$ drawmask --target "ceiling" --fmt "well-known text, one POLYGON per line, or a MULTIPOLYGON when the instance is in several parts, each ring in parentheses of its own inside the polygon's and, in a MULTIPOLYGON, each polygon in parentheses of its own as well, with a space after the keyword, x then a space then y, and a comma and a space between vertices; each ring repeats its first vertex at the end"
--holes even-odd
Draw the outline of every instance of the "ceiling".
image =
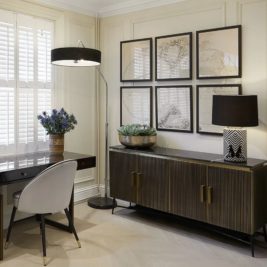
POLYGON ((85 14, 89 15, 108 16, 125 13, 132 11, 140 10, 154 7, 159 6, 170 4, 178 2, 185 1, 186 0, 74 0, 37 0, 37 2, 47 5, 74 11, 85 14))

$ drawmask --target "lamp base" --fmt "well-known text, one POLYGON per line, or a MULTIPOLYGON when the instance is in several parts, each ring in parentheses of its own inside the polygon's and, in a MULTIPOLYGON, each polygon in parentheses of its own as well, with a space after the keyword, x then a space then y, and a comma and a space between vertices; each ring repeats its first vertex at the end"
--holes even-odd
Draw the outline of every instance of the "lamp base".
POLYGON ((240 128, 234 129, 236 128, 225 128, 223 132, 224 142, 224 161, 233 162, 237 162, 241 163, 247 161, 247 131, 244 129, 240 128))
POLYGON ((94 197, 89 199, 88 200, 88 206, 89 206, 96 209, 112 209, 114 205, 113 199, 106 197, 94 197))

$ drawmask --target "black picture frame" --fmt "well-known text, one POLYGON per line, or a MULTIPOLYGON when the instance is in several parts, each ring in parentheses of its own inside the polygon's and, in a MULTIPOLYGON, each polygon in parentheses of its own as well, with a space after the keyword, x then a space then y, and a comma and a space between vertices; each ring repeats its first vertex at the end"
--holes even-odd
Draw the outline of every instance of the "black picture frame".
POLYGON ((165 131, 178 132, 193 133, 193 102, 192 85, 169 85, 167 86, 156 86, 155 89, 156 123, 156 129, 159 131, 165 131), (187 92, 186 98, 182 101, 179 99, 186 90, 187 92), (170 120, 170 115, 172 117, 170 120), (177 126, 174 124, 177 123, 177 126), (166 96, 163 95, 166 94, 166 96))
POLYGON ((155 80, 158 81, 186 80, 192 80, 192 32, 185 32, 187 33, 182 33, 170 35, 159 36, 155 38, 155 80))
POLYGON ((153 54, 152 38, 142 38, 144 39, 129 40, 120 42, 120 82, 137 82, 152 81, 153 65, 152 52, 153 54))
POLYGON ((136 123, 137 124, 145 124, 151 127, 153 126, 153 92, 152 86, 120 86, 120 125, 123 126, 123 125, 136 123), (148 114, 139 114, 142 112, 144 113, 144 108, 148 114), (142 111, 139 110, 141 106, 142 111))
POLYGON ((224 27, 205 30, 197 31, 196 34, 196 63, 197 79, 210 79, 233 78, 240 78, 242 75, 242 36, 241 25, 233 25, 235 26, 224 27))
POLYGON ((212 135, 216 135, 220 136, 223 135, 223 126, 212 125, 211 120, 212 122, 212 97, 214 94, 223 95, 242 95, 242 88, 241 84, 209 84, 205 85, 203 84, 201 85, 197 85, 197 89, 196 92, 197 96, 196 103, 196 109, 197 133, 202 134, 212 135), (205 114, 206 115, 202 114, 200 110, 204 110, 202 109, 206 109, 205 114), (234 89, 235 91, 230 92, 230 88, 234 89), (204 88, 206 90, 204 93, 204 88), (214 92, 215 88, 217 90, 214 92))

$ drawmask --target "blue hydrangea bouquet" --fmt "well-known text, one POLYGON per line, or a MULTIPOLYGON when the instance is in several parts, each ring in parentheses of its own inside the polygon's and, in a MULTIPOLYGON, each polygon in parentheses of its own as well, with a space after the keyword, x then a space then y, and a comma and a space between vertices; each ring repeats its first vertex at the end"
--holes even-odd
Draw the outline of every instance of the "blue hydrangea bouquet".
POLYGON ((41 124, 45 129, 48 135, 64 135, 65 133, 70 131, 74 129, 77 124, 77 121, 74 115, 72 114, 69 115, 62 107, 60 110, 53 109, 50 116, 45 110, 41 115, 37 115, 39 116, 37 117, 41 124))

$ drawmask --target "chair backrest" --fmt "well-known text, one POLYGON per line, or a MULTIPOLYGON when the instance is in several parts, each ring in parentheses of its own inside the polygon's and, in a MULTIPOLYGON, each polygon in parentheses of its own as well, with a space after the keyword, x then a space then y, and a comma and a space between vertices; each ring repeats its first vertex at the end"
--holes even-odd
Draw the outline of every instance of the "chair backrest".
POLYGON ((18 210, 30 213, 44 214, 45 213, 52 213, 60 211, 68 207, 70 200, 74 182, 75 175, 77 167, 77 162, 73 160, 66 160, 55 164, 50 167, 46 169, 34 178, 22 191, 19 200, 18 206, 18 210))

